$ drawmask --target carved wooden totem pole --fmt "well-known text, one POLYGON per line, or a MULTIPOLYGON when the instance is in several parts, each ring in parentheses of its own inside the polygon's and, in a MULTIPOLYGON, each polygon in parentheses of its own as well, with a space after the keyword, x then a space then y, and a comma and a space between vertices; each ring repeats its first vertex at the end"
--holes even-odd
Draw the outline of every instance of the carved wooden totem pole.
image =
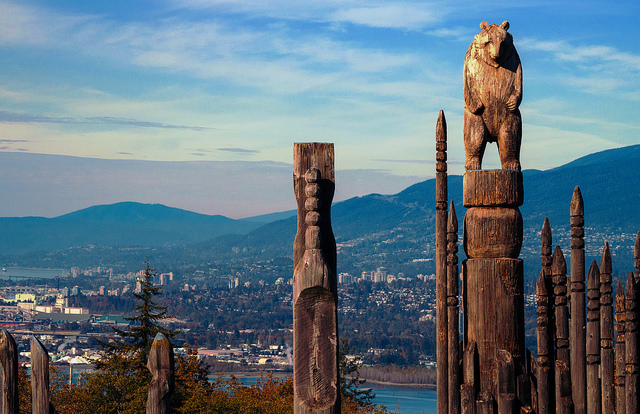
POLYGON ((293 299, 294 355, 294 413, 340 413, 340 397, 338 379, 337 279, 336 274, 336 245, 331 227, 330 210, 335 188, 333 144, 315 143, 294 143, 294 189, 298 207, 298 224, 294 247, 293 299))
MULTIPOLYGON (((464 116, 465 168, 463 199, 464 206, 468 208, 463 224, 463 244, 467 259, 463 263, 464 353, 461 383, 449 382, 446 386, 440 374, 438 386, 438 412, 514 412, 530 405, 530 390, 525 361, 524 330, 523 271, 522 261, 518 258, 522 243, 522 219, 519 209, 523 202, 523 185, 519 156, 521 137, 521 119, 518 107, 522 97, 522 72, 519 58, 508 30, 508 21, 498 25, 482 22, 482 31, 474 39, 465 57, 464 78, 465 111, 464 116), (487 142, 497 142, 503 170, 481 171, 482 159, 487 142), (448 404, 440 403, 442 391, 449 395, 448 404)), ((454 306, 453 294, 457 294, 457 276, 449 270, 449 289, 455 292, 437 293, 439 311, 443 310, 441 303, 442 296, 450 298, 454 306)), ((438 354, 439 375, 442 371, 449 377, 458 377, 457 372, 447 372, 441 364, 448 362, 450 371, 455 371, 458 361, 452 364, 445 350, 438 354)), ((437 181, 437 214, 446 208, 446 179, 437 181)), ((449 345, 457 332, 442 332, 438 321, 438 344, 449 335, 449 345)), ((446 149, 440 130, 443 123, 439 120, 437 138, 438 152, 446 149)), ((436 247, 442 246, 442 231, 437 222, 436 247)), ((447 170, 439 167, 447 158, 438 154, 438 173, 447 170)), ((454 254, 457 247, 452 244, 449 248, 454 254)), ((437 281, 441 270, 437 264, 437 281)))

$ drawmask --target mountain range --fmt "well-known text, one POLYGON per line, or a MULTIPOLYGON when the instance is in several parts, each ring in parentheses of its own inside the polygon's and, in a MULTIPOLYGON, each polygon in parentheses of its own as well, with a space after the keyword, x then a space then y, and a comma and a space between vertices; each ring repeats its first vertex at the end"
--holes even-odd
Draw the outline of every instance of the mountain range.
MULTIPOLYGON (((53 255, 66 249, 91 245, 120 249, 133 247, 163 249, 174 255, 179 251, 183 259, 196 258, 205 262, 223 258, 238 257, 262 259, 291 256, 292 244, 296 229, 295 210, 269 215, 236 220, 221 216, 199 214, 162 205, 124 202, 110 205, 95 206, 54 218, 31 217, 15 218, 0 218, 0 252, 14 261, 21 255, 53 255)), ((569 206, 575 186, 579 186, 584 200, 587 253, 595 258, 605 239, 609 240, 614 254, 626 259, 632 255, 633 240, 640 227, 640 210, 638 206, 640 191, 640 144, 591 154, 559 167, 545 171, 523 170, 525 201, 521 208, 526 238, 521 256, 534 257, 539 253, 539 234, 544 218, 548 216, 554 232, 554 242, 568 249, 569 206)), ((420 271, 433 255, 435 211, 435 179, 430 179, 411 186, 394 195, 372 194, 335 203, 332 207, 332 226, 339 248, 339 266, 347 271, 356 272, 365 266, 384 266, 397 271, 420 271)), ((462 204, 462 176, 449 176, 449 196, 454 202, 460 223, 465 213, 462 204)), ((68 261, 60 264, 72 266, 73 255, 64 254, 68 261)))

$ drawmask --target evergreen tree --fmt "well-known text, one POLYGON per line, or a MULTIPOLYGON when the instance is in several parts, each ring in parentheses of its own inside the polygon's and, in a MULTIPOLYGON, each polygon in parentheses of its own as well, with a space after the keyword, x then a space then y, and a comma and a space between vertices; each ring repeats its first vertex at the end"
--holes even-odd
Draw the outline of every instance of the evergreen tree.
POLYGON ((161 288, 153 284, 152 279, 157 273, 151 268, 147 259, 142 279, 140 281, 140 291, 133 294, 137 301, 133 315, 124 319, 132 322, 127 329, 112 328, 118 336, 110 342, 101 341, 103 357, 96 363, 96 371, 87 377, 83 387, 83 392, 75 394, 82 395, 80 403, 87 412, 114 413, 145 413, 148 385, 151 379, 151 375, 146 366, 148 357, 155 335, 160 332, 170 339, 177 335, 176 331, 161 326, 160 322, 171 317, 164 306, 160 306, 155 299, 161 292, 161 288))
POLYGON ((114 339, 113 343, 107 342, 101 342, 103 349, 104 357, 97 365, 98 369, 108 368, 110 360, 116 357, 123 358, 136 365, 137 369, 146 370, 146 362, 154 339, 157 333, 161 333, 170 340, 179 332, 161 326, 160 322, 171 317, 167 312, 166 306, 161 306, 155 301, 155 297, 161 295, 161 287, 153 284, 152 280, 157 274, 156 270, 151 268, 147 258, 143 276, 140 282, 140 292, 134 292, 133 295, 137 301, 133 315, 123 318, 131 323, 127 329, 112 328, 119 337, 114 339))

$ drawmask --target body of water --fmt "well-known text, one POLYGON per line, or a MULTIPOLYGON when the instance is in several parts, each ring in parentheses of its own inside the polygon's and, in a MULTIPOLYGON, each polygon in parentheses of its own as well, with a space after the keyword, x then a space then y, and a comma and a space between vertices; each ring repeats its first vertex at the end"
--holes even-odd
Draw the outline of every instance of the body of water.
POLYGON ((37 268, 15 267, 3 267, 0 272, 0 278, 9 279, 7 278, 26 279, 54 279, 56 276, 61 277, 65 276, 69 272, 64 269, 47 269, 37 268))
POLYGON ((405 387, 392 387, 385 385, 376 385, 367 383, 366 385, 372 388, 373 392, 376 396, 374 400, 376 404, 381 404, 386 406, 390 410, 402 414, 436 414, 436 391, 424 389, 405 387))
MULTIPOLYGON (((408 387, 382 385, 366 383, 366 387, 372 388, 372 390, 375 395, 374 403, 384 405, 391 411, 401 414, 436 414, 436 391, 432 390, 408 387)), ((238 379, 245 385, 255 384, 258 378, 256 377, 239 377, 238 379)))

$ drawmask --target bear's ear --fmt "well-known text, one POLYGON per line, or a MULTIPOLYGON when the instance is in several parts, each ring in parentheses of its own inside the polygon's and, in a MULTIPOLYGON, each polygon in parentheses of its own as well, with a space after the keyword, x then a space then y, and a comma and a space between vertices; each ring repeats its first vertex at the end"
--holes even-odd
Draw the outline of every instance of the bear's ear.
POLYGON ((482 23, 481 21, 480 28, 484 31, 486 31, 487 30, 489 26, 487 22, 488 21, 483 21, 482 23))
POLYGON ((507 30, 508 30, 510 26, 509 22, 505 20, 505 21, 502 22, 501 27, 502 28, 506 31, 507 30))

